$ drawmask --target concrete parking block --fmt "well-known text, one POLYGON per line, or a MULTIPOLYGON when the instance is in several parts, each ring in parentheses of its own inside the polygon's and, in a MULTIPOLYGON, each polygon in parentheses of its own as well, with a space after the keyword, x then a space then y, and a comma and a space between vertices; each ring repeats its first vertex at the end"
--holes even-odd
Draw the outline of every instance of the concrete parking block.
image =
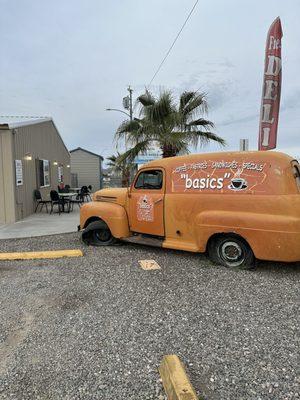
POLYGON ((67 257, 82 257, 83 255, 82 251, 80 250, 59 250, 57 251, 52 251, 30 252, 26 252, 4 253, 0 253, 0 260, 16 260, 37 259, 51 259, 67 257))

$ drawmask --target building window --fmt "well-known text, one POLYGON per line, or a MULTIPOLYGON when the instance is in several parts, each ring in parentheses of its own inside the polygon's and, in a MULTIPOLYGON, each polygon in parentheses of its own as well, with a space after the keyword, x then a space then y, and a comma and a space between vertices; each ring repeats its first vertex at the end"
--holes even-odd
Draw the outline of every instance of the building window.
POLYGON ((49 161, 47 160, 39 160, 39 177, 40 187, 46 187, 50 186, 50 170, 49 161))

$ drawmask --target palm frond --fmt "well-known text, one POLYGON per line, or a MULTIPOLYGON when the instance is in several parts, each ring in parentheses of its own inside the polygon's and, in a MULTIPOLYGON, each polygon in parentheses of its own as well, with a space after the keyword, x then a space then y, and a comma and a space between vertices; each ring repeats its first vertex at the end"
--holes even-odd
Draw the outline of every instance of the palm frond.
POLYGON ((162 92, 158 100, 154 102, 155 103, 150 106, 144 107, 143 113, 145 117, 146 118, 154 124, 161 124, 164 120, 166 118, 171 115, 171 114, 176 112, 176 107, 175 107, 171 92, 169 91, 165 91, 163 92, 162 92))
POLYGON ((208 107, 206 99, 206 94, 204 93, 195 93, 195 94, 186 105, 183 110, 183 114, 187 117, 191 118, 195 115, 199 113, 207 113, 208 109, 208 107))
POLYGON ((148 140, 141 141, 135 145, 135 146, 124 153, 120 156, 120 162, 129 161, 129 162, 133 162, 134 160, 139 154, 147 151, 151 143, 151 142, 148 138, 148 140))
POLYGON ((186 124, 187 127, 196 126, 201 126, 205 128, 208 127, 214 128, 214 123, 208 120, 202 118, 198 118, 200 119, 194 120, 186 124))
POLYGON ((142 104, 141 105, 145 107, 149 106, 154 105, 155 101, 155 98, 147 89, 144 94, 140 95, 137 99, 138 102, 142 104))
POLYGON ((140 126, 140 122, 139 121, 134 119, 133 121, 127 120, 123 121, 122 123, 117 130, 117 134, 120 135, 137 130, 138 130, 140 126))
POLYGON ((191 131, 185 132, 186 136, 186 140, 192 145, 196 148, 199 143, 201 147, 202 146, 207 145, 209 141, 213 141, 216 142, 222 146, 226 146, 226 141, 222 138, 216 134, 208 131, 204 131, 194 130, 195 131, 191 131))
POLYGON ((185 91, 181 94, 180 98, 180 102, 179 107, 180 111, 183 111, 187 104, 195 97, 196 93, 197 92, 191 91, 185 91))

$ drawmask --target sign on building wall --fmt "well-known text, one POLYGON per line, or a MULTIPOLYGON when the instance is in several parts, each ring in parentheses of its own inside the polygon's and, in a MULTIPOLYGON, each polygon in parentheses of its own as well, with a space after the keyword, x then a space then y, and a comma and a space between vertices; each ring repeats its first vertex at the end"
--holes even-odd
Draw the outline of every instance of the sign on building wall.
POLYGON ((63 168, 62 166, 58 166, 58 181, 59 183, 63 183, 63 168))
POLYGON ((20 160, 15 160, 15 164, 16 180, 16 186, 20 186, 23 185, 23 174, 22 161, 20 160))

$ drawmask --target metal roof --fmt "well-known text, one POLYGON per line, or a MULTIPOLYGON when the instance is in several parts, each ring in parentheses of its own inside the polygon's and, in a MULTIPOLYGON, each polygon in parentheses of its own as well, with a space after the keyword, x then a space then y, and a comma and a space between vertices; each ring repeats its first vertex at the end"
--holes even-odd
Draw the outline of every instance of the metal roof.
POLYGON ((82 151, 98 157, 102 159, 100 160, 104 160, 104 158, 100 155, 92 152, 88 150, 84 149, 80 147, 78 147, 72 150, 70 150, 70 153, 81 150, 82 151))
MULTIPOLYGON (((0 126, 0 130, 11 130, 19 128, 26 126, 30 126, 33 125, 47 122, 51 122, 63 145, 68 153, 69 153, 69 151, 64 142, 52 118, 50 117, 40 118, 34 119, 30 119, 30 117, 23 117, 25 119, 21 120, 12 122, 14 123, 6 122, 2 122, 1 119, 7 118, 6 119, 6 121, 10 117, 0 117, 0 126)), ((22 117, 12 117, 15 119, 19 119, 18 118, 22 119, 22 117)))
POLYGON ((14 119, 12 122, 8 122, 9 117, 0 117, 0 129, 14 129, 20 127, 41 123, 49 121, 52 121, 52 118, 49 117, 45 118, 31 119, 26 117, 26 119, 22 119, 22 117, 14 117, 14 119))

